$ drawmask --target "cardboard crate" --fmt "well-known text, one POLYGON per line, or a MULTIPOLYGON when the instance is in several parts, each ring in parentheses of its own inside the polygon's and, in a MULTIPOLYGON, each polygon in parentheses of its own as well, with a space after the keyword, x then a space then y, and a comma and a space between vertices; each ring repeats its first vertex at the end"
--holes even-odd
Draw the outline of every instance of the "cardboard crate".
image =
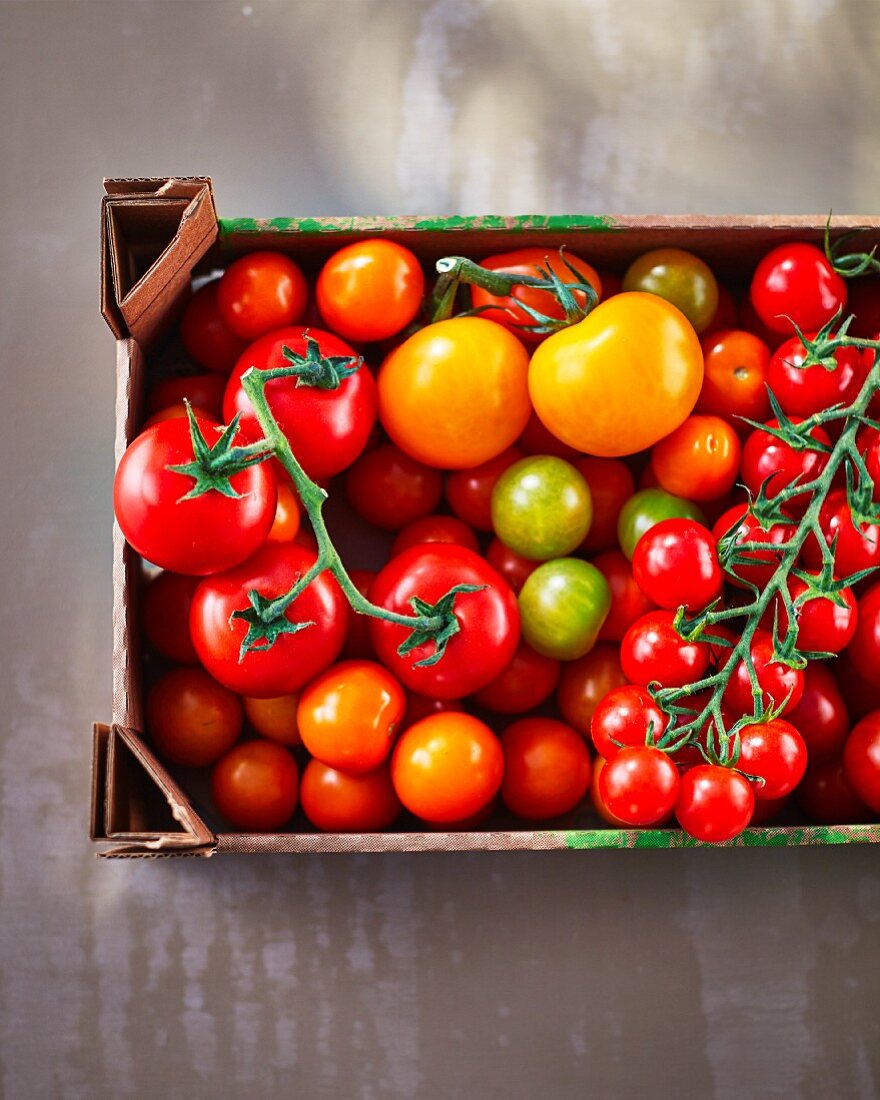
MULTIPOLYGON (((102 311, 117 340, 116 462, 139 430, 146 374, 179 316, 193 274, 224 266, 234 256, 263 247, 290 253, 307 270, 315 270, 332 251, 361 237, 381 235, 408 245, 429 267, 442 255, 463 254, 476 258, 525 246, 568 247, 597 266, 622 270, 637 254, 665 245, 694 250, 725 279, 742 280, 769 249, 791 238, 821 243, 826 216, 574 216, 217 219, 211 182, 206 178, 106 180, 102 211, 102 311)), ((113 857, 202 856, 224 853, 356 852, 700 847, 679 829, 609 830, 588 809, 577 811, 556 828, 517 828, 505 822, 473 832, 396 831, 374 834, 324 834, 303 830, 277 834, 240 834, 212 830, 208 799, 183 786, 153 754, 143 737, 142 661, 138 613, 140 563, 114 523, 113 578, 113 724, 94 727, 91 839, 113 844, 100 854, 113 857)), ((774 846, 880 842, 880 824, 827 826, 793 825, 746 829, 730 846, 774 846)), ((834 236, 859 228, 865 230, 864 248, 880 243, 880 218, 848 216, 834 218, 834 236)))

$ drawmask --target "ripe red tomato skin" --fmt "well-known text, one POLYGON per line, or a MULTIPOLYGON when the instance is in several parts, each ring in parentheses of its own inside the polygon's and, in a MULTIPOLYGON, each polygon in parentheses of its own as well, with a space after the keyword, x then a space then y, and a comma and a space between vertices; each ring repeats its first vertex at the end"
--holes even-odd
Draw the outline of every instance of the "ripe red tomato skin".
POLYGON ((315 827, 325 832, 377 832, 390 828, 403 809, 393 787, 388 764, 368 773, 353 775, 331 768, 315 759, 310 759, 303 771, 300 786, 300 802, 306 816, 315 827))
POLYGON ((850 721, 845 702, 830 670, 821 662, 811 661, 804 671, 804 692, 798 705, 789 712, 788 719, 800 733, 807 747, 810 767, 835 759, 841 755, 850 726, 850 721))
POLYGON ((196 291, 184 309, 180 323, 181 340, 187 353, 203 368, 224 375, 229 373, 246 346, 246 340, 230 331, 223 322, 218 305, 218 280, 213 280, 196 291))
POLYGON ((513 591, 518 594, 527 579, 540 563, 536 561, 529 560, 514 552, 497 538, 493 538, 488 547, 485 556, 487 560, 499 573, 510 586, 513 591))
MULTIPOLYGON (((742 449, 741 470, 741 479, 751 494, 756 496, 764 481, 768 480, 766 492, 769 498, 773 498, 799 476, 802 483, 810 481, 819 476, 827 464, 827 454, 813 450, 795 451, 782 440, 763 430, 755 430, 746 439, 742 449)), ((812 438, 826 446, 830 446, 830 437, 821 427, 815 427, 810 434, 812 438)), ((805 510, 809 497, 795 497, 786 507, 793 512, 805 510)), ((767 422, 768 426, 779 427, 775 419, 767 422)), ((802 418, 792 417, 792 423, 800 423, 802 418)))
POLYGON ((580 457, 580 452, 564 443, 554 435, 543 423, 533 410, 527 424, 514 446, 526 455, 551 455, 562 458, 568 461, 574 461, 580 457))
POLYGON ((843 759, 845 778, 854 792, 875 814, 880 813, 880 711, 875 711, 863 718, 852 730, 844 748, 843 759))
MULTIPOLYGON (((370 638, 369 623, 369 616, 351 611, 349 615, 349 627, 345 643, 342 650, 341 657, 348 659, 374 660, 375 656, 370 638)), ((349 577, 362 595, 368 598, 371 585, 376 575, 374 571, 353 569, 348 571, 349 577)))
MULTIPOLYGON (((795 534, 794 524, 774 524, 766 533, 743 505, 735 505, 719 517, 711 531, 717 543, 739 521, 736 538, 737 543, 748 542, 767 542, 768 551, 749 551, 748 555, 755 563, 735 566, 736 577, 761 587, 767 584, 779 563, 782 555, 772 548, 785 543, 795 534)), ((728 580, 738 587, 745 587, 741 582, 727 573, 728 580)))
POLYGON ((189 634, 189 608, 196 588, 200 582, 200 578, 164 571, 148 583, 144 592, 141 604, 141 620, 147 641, 160 653, 181 664, 197 663, 198 657, 189 634))
POLYGON ((413 521, 398 532, 391 549, 391 558, 414 546, 438 542, 462 546, 476 553, 480 552, 479 543, 472 529, 465 523, 454 516, 440 515, 429 515, 413 521))
POLYGON ((544 702, 554 691, 559 681, 561 668, 560 662, 537 653, 521 640, 516 652, 508 665, 491 681, 475 694, 474 702, 498 714, 518 714, 527 712, 544 702))
POLYGON ((741 434, 748 429, 738 417, 747 417, 752 420, 765 421, 772 413, 766 389, 766 374, 770 359, 770 350, 760 338, 749 332, 729 328, 706 335, 702 339, 705 368, 703 387, 696 407, 697 413, 717 415, 727 420, 741 434))
POLYGON ((593 557, 592 562, 607 580, 611 594, 611 607, 598 636, 600 641, 621 641, 631 625, 642 616, 656 607, 638 586, 633 575, 631 564, 621 550, 610 550, 593 557))
POLYGON ((690 769, 682 775, 675 813, 681 827, 697 840, 709 843, 721 843, 732 839, 741 833, 748 825, 754 809, 754 797, 751 785, 743 776, 728 768, 705 764, 690 769))
POLYGON ((575 467, 587 482, 592 500, 593 514, 591 526, 582 545, 583 551, 592 552, 614 548, 617 544, 617 527, 621 509, 625 501, 635 492, 635 484, 629 468, 619 459, 596 458, 588 456, 574 461, 575 467))
POLYGON ((249 341, 255 341, 272 330, 296 323, 304 313, 308 293, 305 279, 300 269, 291 259, 276 252, 260 251, 241 256, 231 264, 219 281, 217 303, 223 322, 231 332, 249 341))
POLYGON ((646 614, 629 628, 621 644, 621 664, 628 681, 645 686, 656 679, 666 687, 683 686, 698 681, 709 667, 710 647, 701 641, 687 642, 680 638, 673 625, 674 612, 659 610, 646 614))
POLYGON ((880 583, 875 583, 864 593, 859 602, 859 620, 854 637, 847 651, 850 660, 857 671, 868 683, 876 687, 880 687, 880 583))
MULTIPOLYGON (((834 555, 835 575, 842 579, 850 576, 863 569, 880 567, 880 525, 868 525, 860 530, 853 524, 846 489, 833 489, 826 498, 819 513, 819 523, 829 547, 836 536, 837 541, 834 555)), ((822 554, 819 546, 814 538, 809 538, 804 547, 803 558, 809 565, 817 567, 821 564, 822 554)))
POLYGON ((457 517, 478 530, 489 532, 493 530, 491 514, 491 493, 495 483, 505 470, 524 457, 524 453, 516 447, 510 447, 494 458, 476 467, 452 471, 447 475, 445 487, 446 500, 457 517))
POLYGON ((502 800, 512 813, 526 820, 547 820, 570 812, 583 798, 589 787, 592 768, 589 752, 583 740, 571 727, 554 719, 542 718, 524 718, 505 728, 500 740, 504 756, 504 774, 500 791, 502 800))
MULTIPOLYGON (((802 671, 773 661, 773 639, 769 631, 755 630, 750 649, 758 683, 762 691, 762 707, 782 705, 784 700, 789 699, 781 713, 788 714, 799 702, 804 690, 804 676, 802 671)), ((741 661, 734 670, 724 691, 724 702, 735 716, 754 714, 754 700, 750 678, 745 663, 741 661)))
POLYGON ((741 754, 737 766, 745 773, 764 779, 764 784, 756 784, 753 792, 756 800, 776 800, 792 792, 801 780, 806 769, 808 756, 806 745, 798 730, 789 722, 782 719, 775 719, 770 722, 747 726, 740 731, 741 754))
POLYGON ((826 824, 855 824, 871 820, 872 813, 853 790, 846 777, 843 759, 839 757, 809 767, 796 792, 796 798, 799 806, 811 819, 826 824))
POLYGON ((671 519, 662 521, 647 531, 639 541, 634 552, 632 565, 633 575, 640 588, 652 602, 667 610, 674 610, 683 605, 691 611, 701 610, 722 594, 723 576, 718 560, 715 540, 708 529, 692 520, 682 519, 671 519))
POLYGON ((644 687, 633 684, 627 684, 612 690, 600 701, 592 717, 590 730, 592 741, 597 753, 606 760, 613 759, 623 746, 636 746, 646 744, 649 726, 652 726, 651 735, 653 742, 659 741, 666 729, 669 720, 644 687))
POLYGON ((220 814, 239 830, 250 832, 269 832, 281 828, 292 816, 296 808, 298 795, 298 769, 294 757, 282 746, 266 740, 256 740, 242 743, 232 749, 215 764, 211 780, 212 799, 220 814))
POLYGON ((774 332, 791 333, 793 322, 804 332, 817 331, 831 319, 837 311, 846 305, 847 297, 846 283, 834 270, 823 252, 813 244, 795 242, 777 246, 758 263, 752 279, 750 291, 751 302, 761 322, 774 332))
POLYGON ((223 399, 226 386, 226 378, 214 372, 166 378, 152 385, 147 393, 145 414, 149 415, 157 413, 173 405, 184 403, 184 399, 188 400, 195 410, 201 409, 219 422, 222 418, 223 399))
POLYGON ((409 601, 415 595, 433 605, 456 584, 465 583, 487 586, 478 592, 462 593, 455 598, 454 611, 462 629, 449 640, 443 658, 432 666, 415 668, 413 664, 434 653, 433 643, 426 644, 403 657, 398 656, 397 647, 408 637, 409 629, 376 618, 371 621, 371 638, 378 657, 409 690, 436 698, 450 699, 459 698, 479 690, 497 676, 513 658, 519 641, 519 611, 514 594, 502 577, 483 559, 465 548, 440 542, 411 548, 389 562, 378 574, 371 588, 371 602, 401 614, 413 614, 409 601))
POLYGON ((665 753, 650 746, 643 745, 622 748, 603 768, 598 780, 599 795, 610 813, 627 824, 635 826, 646 826, 658 823, 668 816, 675 807, 680 785, 679 774, 675 765, 665 753))
MULTIPOLYGON (((806 652, 822 652, 839 653, 849 645, 857 629, 858 617, 858 606, 853 590, 847 587, 839 591, 838 595, 844 602, 844 606, 823 598, 810 599, 797 606, 797 644, 799 649, 806 652)), ((772 631, 775 615, 781 635, 788 629, 789 618, 781 599, 777 597, 766 610, 760 621, 760 626, 765 630, 772 631)), ((787 587, 794 601, 807 590, 807 584, 801 578, 790 576, 787 587)))
POLYGON ((607 695, 626 683, 620 663, 618 646, 607 643, 599 643, 585 656, 570 662, 566 662, 559 679, 556 695, 557 704, 563 720, 585 737, 589 739, 592 719, 598 706, 607 695))
MULTIPOLYGON (((829 372, 819 365, 804 368, 800 366, 806 358, 807 352, 800 338, 796 336, 782 343, 771 359, 767 371, 767 383, 785 413, 791 417, 806 418, 837 403, 848 405, 856 398, 868 372, 857 347, 841 347, 834 353, 838 368, 829 372)), ((804 337, 809 340, 816 339, 814 333, 804 337)))
POLYGON ((199 667, 178 667, 170 670, 151 685, 146 695, 146 723, 152 744, 162 759, 181 766, 200 767, 211 765, 233 746, 240 736, 242 727, 242 706, 238 697, 224 688, 199 667))
POLYGON ((385 444, 363 454, 347 472, 345 482, 346 495, 356 512, 370 524, 388 530, 397 530, 433 511, 441 501, 443 484, 440 472, 415 461, 392 444, 385 444))

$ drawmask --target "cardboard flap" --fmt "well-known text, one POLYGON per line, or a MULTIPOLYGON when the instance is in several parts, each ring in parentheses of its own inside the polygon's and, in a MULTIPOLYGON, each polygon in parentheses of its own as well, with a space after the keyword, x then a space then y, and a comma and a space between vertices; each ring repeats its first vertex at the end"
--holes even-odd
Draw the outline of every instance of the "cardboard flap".
POLYGON ((104 180, 101 235, 102 241, 101 281, 102 313, 116 338, 133 337, 143 348, 156 339, 175 319, 189 292, 191 271, 215 241, 218 232, 212 185, 208 177, 183 178, 104 180))

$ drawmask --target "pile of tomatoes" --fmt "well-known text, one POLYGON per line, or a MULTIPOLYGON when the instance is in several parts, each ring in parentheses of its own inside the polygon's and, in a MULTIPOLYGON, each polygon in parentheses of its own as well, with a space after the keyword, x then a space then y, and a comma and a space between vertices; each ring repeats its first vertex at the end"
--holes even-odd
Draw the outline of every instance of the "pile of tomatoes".
MULTIPOLYGON (((880 812, 880 586, 869 577, 798 609, 798 647, 842 656, 796 668, 774 659, 774 615, 762 622, 751 646, 756 685, 744 665, 732 670, 722 699, 729 724, 753 710, 756 692, 772 716, 742 729, 740 758, 724 767, 712 756, 712 731, 672 752, 656 747, 670 723, 647 685, 688 686, 726 664, 737 625, 715 627, 713 640, 685 640, 676 626, 676 610, 734 606, 746 596, 743 580, 766 585, 800 515, 763 530, 748 510, 749 493, 772 495, 822 471, 833 437, 816 427, 817 449, 794 449, 776 435, 767 386, 793 423, 858 394, 873 363, 873 351, 841 348, 835 370, 799 367, 805 353, 792 325, 813 334, 849 303, 852 333, 874 338, 880 330, 880 288, 873 278, 846 285, 818 247, 784 244, 761 260, 748 287, 728 289, 696 255, 670 248, 638 256, 621 278, 577 258, 529 248, 480 261, 488 270, 569 279, 573 270, 594 288, 600 303, 580 322, 547 334, 563 313, 549 289, 522 285, 501 296, 474 285, 466 313, 429 324, 423 267, 409 248, 385 238, 359 240, 334 252, 311 281, 287 254, 263 251, 242 256, 192 294, 178 332, 190 365, 151 382, 146 421, 118 465, 113 502, 122 533, 152 568, 142 598, 142 623, 149 651, 146 732, 160 758, 182 768, 210 768, 214 809, 236 830, 378 831, 401 822, 454 830, 496 820, 558 824, 589 802, 607 824, 632 828, 677 822, 697 839, 719 842, 778 815, 795 799, 798 820, 859 823, 880 812), (244 372, 291 366, 300 373, 268 380, 264 398, 304 475, 374 528, 388 558, 378 571, 319 572, 286 610, 273 636, 254 634, 254 614, 286 594, 323 553, 281 454, 267 457, 262 426, 242 384, 244 372), (436 638, 415 636, 398 617, 431 612, 456 586, 452 626, 438 660, 436 638), (719 565, 718 543, 725 536, 751 546, 736 582, 719 565), (348 584, 398 621, 353 613, 348 584)), ((819 518, 840 579, 880 565, 880 526, 853 524, 845 483, 830 493, 819 518)), ((866 425, 858 445, 880 495, 880 432, 866 425)), ((824 557, 814 538, 798 568, 817 573, 824 557)), ((791 574, 793 598, 807 582, 791 574)))

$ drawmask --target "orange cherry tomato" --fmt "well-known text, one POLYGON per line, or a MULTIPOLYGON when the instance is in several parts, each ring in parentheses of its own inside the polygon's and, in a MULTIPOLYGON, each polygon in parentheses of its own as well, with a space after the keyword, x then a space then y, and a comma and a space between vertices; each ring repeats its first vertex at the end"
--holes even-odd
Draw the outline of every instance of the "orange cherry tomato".
POLYGON ((554 691, 560 676, 560 662, 539 654, 521 641, 511 661, 495 679, 475 694, 474 699, 480 706, 499 714, 521 714, 543 703, 554 691))
POLYGON ((677 308, 657 295, 639 292, 623 292, 596 307, 585 320, 549 337, 534 351, 529 369, 529 391, 536 411, 547 428, 562 441, 584 453, 602 457, 618 457, 643 450, 676 429, 691 412, 697 400, 703 380, 703 359, 699 341, 691 324, 677 308))
MULTIPOLYGON (((473 308, 496 307, 486 309, 484 316, 515 333, 529 346, 534 346, 546 338, 546 334, 537 334, 527 329, 536 322, 518 303, 522 303, 555 320, 564 320, 565 314, 555 295, 551 291, 516 285, 510 295, 496 295, 477 286, 470 286, 473 308)), ((539 268, 552 271, 566 284, 576 280, 565 261, 578 272, 582 281, 591 285, 600 299, 602 295, 602 279, 590 264, 566 251, 563 259, 558 249, 531 247, 488 257, 480 261, 481 266, 491 271, 530 276, 540 275, 539 268)), ((575 290, 574 296, 582 308, 586 302, 586 294, 575 290)))
POLYGON ((388 765, 384 765, 374 771, 361 774, 351 774, 327 766, 316 759, 311 759, 304 769, 300 786, 300 800, 305 815, 318 830, 333 832, 372 832, 388 829, 402 812, 402 806, 394 790, 388 765))
MULTIPOLYGON (((370 637, 369 616, 352 611, 349 620, 349 628, 347 638, 342 650, 342 657, 347 659, 370 660, 375 659, 375 654, 370 637)), ((370 587, 376 575, 374 571, 353 569, 348 571, 350 578, 363 597, 368 597, 370 587)))
POLYGON ((770 418, 771 410, 766 387, 767 371, 770 360, 770 351, 766 344, 752 333, 740 330, 718 331, 702 340, 705 372, 703 385, 697 405, 697 412, 717 415, 728 421, 740 432, 748 432, 752 429, 739 418, 744 417, 763 422, 770 418))
POLYGON ((503 472, 525 455, 516 446, 505 450, 494 458, 476 467, 453 471, 446 477, 445 492, 446 500, 453 512, 466 523, 482 531, 492 531, 491 506, 491 495, 493 487, 503 472))
MULTIPOLYGON (((184 403, 180 402, 168 406, 152 414, 142 425, 141 431, 145 431, 149 428, 157 424, 168 420, 185 418, 188 414, 184 403)), ((197 418, 212 421, 217 420, 214 416, 199 408, 193 406, 192 411, 197 418)))
POLYGON ((410 337, 387 357, 378 375, 379 418, 393 442, 413 458, 429 466, 462 470, 489 461, 514 443, 526 425, 530 412, 527 379, 529 358, 521 342, 503 327, 480 317, 458 317, 427 326, 410 337))
POLYGON ((517 595, 527 579, 540 563, 524 558, 508 547, 497 538, 490 542, 485 555, 490 564, 496 569, 510 586, 517 595))
POLYGON ((588 552, 608 549, 617 545, 617 530, 619 514, 624 503, 635 491, 634 479, 628 467, 620 459, 585 457, 576 460, 574 464, 589 486, 593 511, 591 526, 582 545, 583 550, 588 552))
POLYGON ((299 692, 272 698, 242 698, 245 715, 253 729, 261 736, 289 747, 295 747, 302 743, 297 724, 297 709, 299 698, 299 692))
POLYGON ((204 669, 196 667, 182 667, 171 670, 152 685, 146 696, 146 726, 156 751, 165 761, 189 767, 202 767, 213 763, 236 743, 242 730, 242 708, 238 696, 215 681, 204 669))
POLYGON ((297 722, 303 743, 313 756, 329 766, 358 774, 374 770, 384 761, 390 750, 404 714, 406 700, 403 688, 385 667, 373 662, 356 660, 338 663, 317 677, 302 691, 297 711, 297 722))
POLYGON ((267 537, 267 542, 291 542, 295 540, 300 529, 301 517, 298 495, 293 487, 286 482, 278 480, 277 493, 276 514, 271 528, 267 537))
POLYGON ((620 642, 631 625, 645 614, 655 609, 655 605, 641 590, 634 579, 631 563, 622 551, 611 550, 593 557, 592 562, 606 578, 611 594, 611 607, 598 635, 599 641, 609 641, 620 642))
POLYGON ((353 243, 339 250, 328 259, 318 277, 316 288, 317 305, 327 327, 344 338, 355 341, 372 342, 387 339, 404 329, 419 314, 424 294, 424 274, 417 258, 407 247, 383 238, 372 238, 353 243))
POLYGON ((465 547, 476 553, 480 552, 479 542, 472 528, 458 518, 441 514, 425 516, 410 523, 399 532, 391 548, 391 558, 414 546, 436 542, 448 543, 465 547))
POLYGON ((240 257, 231 264, 219 281, 217 303, 223 323, 232 333, 251 342, 274 330, 297 323, 302 317, 306 307, 308 291, 305 278, 298 265, 287 256, 271 251, 258 251, 240 257))
POLYGON ((741 447, 737 433, 728 422, 716 416, 696 415, 690 417, 676 430, 653 447, 651 457, 651 464, 661 487, 670 493, 698 502, 712 500, 728 493, 736 482, 740 467, 741 447))
POLYGON ((288 822, 296 809, 298 797, 298 769, 295 759, 285 747, 265 740, 254 740, 238 745, 219 760, 212 773, 211 786, 212 799, 219 813, 235 827, 243 831, 268 832, 279 829, 288 822))
POLYGON ((445 712, 428 717, 408 728, 400 737, 392 757, 391 770, 394 787, 403 805, 420 819, 439 824, 450 824, 470 818, 491 802, 501 785, 505 762, 500 743, 489 727, 478 719, 465 713, 445 712))
POLYGON ((501 788, 501 797, 508 809, 517 816, 529 820, 543 820, 567 813, 581 801, 589 787, 592 768, 590 754, 582 737, 565 723, 550 718, 524 718, 509 726, 500 737, 504 757, 504 776, 501 788))
POLYGON ((586 656, 564 664, 557 691, 557 700, 562 718, 585 738, 589 735, 592 716, 599 702, 612 690, 627 683, 621 667, 619 646, 607 643, 599 643, 586 656))
POLYGON ((180 337, 187 354, 206 370, 228 375, 247 345, 247 341, 227 328, 221 317, 218 301, 219 280, 215 279, 196 291, 185 307, 180 322, 180 337))

